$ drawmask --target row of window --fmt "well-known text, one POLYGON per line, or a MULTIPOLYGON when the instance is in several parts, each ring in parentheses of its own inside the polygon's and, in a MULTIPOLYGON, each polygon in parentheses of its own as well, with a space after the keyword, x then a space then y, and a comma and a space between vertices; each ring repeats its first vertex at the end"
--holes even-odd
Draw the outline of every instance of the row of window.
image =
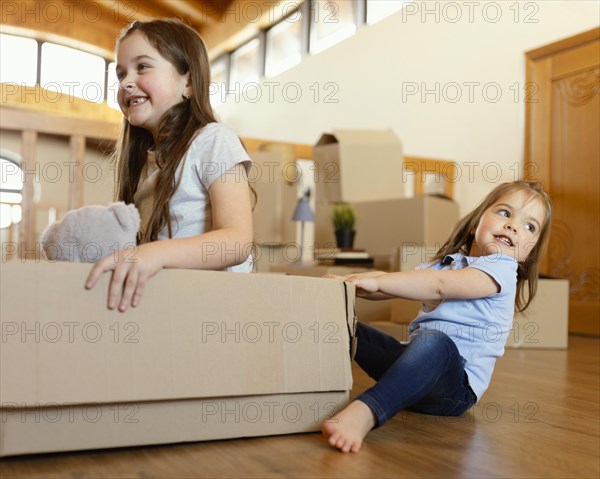
POLYGON ((53 101, 58 95, 54 95, 50 92, 56 92, 86 99, 91 102, 100 103, 106 100, 111 107, 118 109, 116 98, 118 84, 115 73, 115 63, 95 55, 65 46, 12 35, 0 34, 0 83, 12 83, 22 86, 32 86, 39 84, 47 91, 46 96, 49 101, 53 101))
MULTIPOLYGON (((352 35, 362 23, 375 23, 399 10, 411 0, 339 0, 335 1, 307 0, 281 20, 232 52, 221 56, 211 63, 212 86, 211 96, 215 109, 226 99, 224 93, 232 86, 239 87, 263 77, 272 77, 298 64, 306 54, 316 54, 352 35)), ((118 85, 115 72, 115 63, 99 56, 57 44, 12 35, 0 34, 0 82, 27 86, 42 85, 50 102, 59 95, 53 96, 52 92, 59 92, 98 103, 106 101, 110 107, 118 109, 117 97, 118 85)))
POLYGON ((238 89, 248 83, 257 82, 260 77, 271 78, 300 63, 303 57, 308 54, 317 54, 353 35, 362 23, 373 24, 402 9, 410 0, 353 0, 335 1, 307 0, 275 24, 232 52, 223 55, 211 63, 211 75, 213 84, 212 93, 214 107, 226 99, 222 92, 238 89))

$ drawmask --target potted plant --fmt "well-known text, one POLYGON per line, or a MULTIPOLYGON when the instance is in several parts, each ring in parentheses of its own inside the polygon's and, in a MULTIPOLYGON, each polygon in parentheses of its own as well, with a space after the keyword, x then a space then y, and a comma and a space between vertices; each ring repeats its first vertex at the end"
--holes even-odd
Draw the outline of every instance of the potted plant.
POLYGON ((340 203, 335 206, 332 219, 336 236, 336 240, 338 248, 353 248, 355 233, 354 227, 356 219, 354 209, 347 203, 340 203))

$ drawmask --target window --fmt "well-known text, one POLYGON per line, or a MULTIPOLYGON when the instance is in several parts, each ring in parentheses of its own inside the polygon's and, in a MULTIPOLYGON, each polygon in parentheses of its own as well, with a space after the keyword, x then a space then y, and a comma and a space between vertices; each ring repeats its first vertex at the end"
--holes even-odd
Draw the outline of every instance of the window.
POLYGON ((260 42, 258 38, 255 38, 236 50, 231 55, 231 66, 230 89, 236 89, 250 82, 258 82, 259 77, 260 57, 260 42))
POLYGON ((227 89, 228 59, 227 55, 223 55, 211 63, 211 82, 209 90, 211 104, 213 108, 217 108, 225 102, 225 94, 227 89))
POLYGON ((274 76, 300 63, 302 56, 302 34, 303 16, 301 10, 298 10, 289 16, 275 25, 266 32, 266 55, 265 76, 270 77, 274 76))
POLYGON ((6 228, 21 221, 22 212, 21 207, 22 198, 23 178, 19 156, 3 151, 0 154, 0 228, 6 228))
POLYGON ((37 41, 27 38, 3 34, 0 34, 0 82, 5 83, 15 83, 24 86, 35 86, 37 79, 37 69, 38 47, 37 41))
POLYGON ((118 99, 119 83, 116 74, 116 63, 111 61, 108 65, 107 72, 108 77, 107 84, 107 93, 106 97, 108 106, 116 110, 120 110, 118 103, 118 99))
POLYGON ((388 0, 367 0, 367 24, 374 24, 396 12, 401 10, 406 4, 411 2, 413 0, 396 0, 392 1, 388 0))
POLYGON ((358 8, 355 0, 322 1, 320 0, 312 3, 311 13, 312 19, 311 24, 310 47, 310 53, 318 53, 338 43, 354 34, 357 28, 356 21, 358 8))
POLYGON ((104 59, 96 55, 55 44, 46 42, 42 46, 41 86, 46 89, 85 99, 91 102, 99 103, 104 101, 105 63, 104 59))

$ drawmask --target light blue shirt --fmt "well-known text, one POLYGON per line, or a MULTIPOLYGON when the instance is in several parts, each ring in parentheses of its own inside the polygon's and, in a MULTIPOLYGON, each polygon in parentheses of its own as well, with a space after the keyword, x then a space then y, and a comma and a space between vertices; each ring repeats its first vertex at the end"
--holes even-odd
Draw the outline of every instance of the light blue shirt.
POLYGON ((479 269, 493 278, 500 287, 500 291, 489 296, 476 299, 450 299, 434 302, 425 302, 414 321, 408 326, 411 334, 419 328, 439 330, 448 335, 455 343, 465 362, 465 370, 468 376, 470 385, 477 397, 481 398, 489 385, 496 359, 503 355, 506 341, 512 326, 516 292, 517 269, 518 263, 511 257, 500 254, 478 257, 471 257, 458 253, 444 257, 443 261, 421 265, 416 269, 453 270, 468 267, 479 269))

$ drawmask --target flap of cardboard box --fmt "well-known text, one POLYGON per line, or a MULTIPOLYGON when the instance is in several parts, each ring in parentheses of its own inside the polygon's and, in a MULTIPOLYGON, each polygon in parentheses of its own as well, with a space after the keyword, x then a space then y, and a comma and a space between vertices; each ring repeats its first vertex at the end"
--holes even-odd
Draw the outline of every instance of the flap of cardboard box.
POLYGON ((16 260, 1 266, 1 288, 0 399, 2 407, 60 404, 102 403, 189 398, 199 398, 318 391, 348 391, 352 384, 349 349, 349 333, 354 327, 354 303, 348 300, 350 286, 339 281, 320 278, 185 270, 163 270, 148 282, 140 306, 123 313, 107 310, 106 303, 109 275, 105 275, 92 291, 82 287, 90 269, 88 264, 20 262, 16 260))
POLYGON ((334 129, 332 134, 325 133, 320 138, 316 145, 319 146, 338 142, 352 145, 361 144, 379 145, 390 144, 401 146, 400 141, 391 129, 383 130, 373 130, 351 129, 334 129))

